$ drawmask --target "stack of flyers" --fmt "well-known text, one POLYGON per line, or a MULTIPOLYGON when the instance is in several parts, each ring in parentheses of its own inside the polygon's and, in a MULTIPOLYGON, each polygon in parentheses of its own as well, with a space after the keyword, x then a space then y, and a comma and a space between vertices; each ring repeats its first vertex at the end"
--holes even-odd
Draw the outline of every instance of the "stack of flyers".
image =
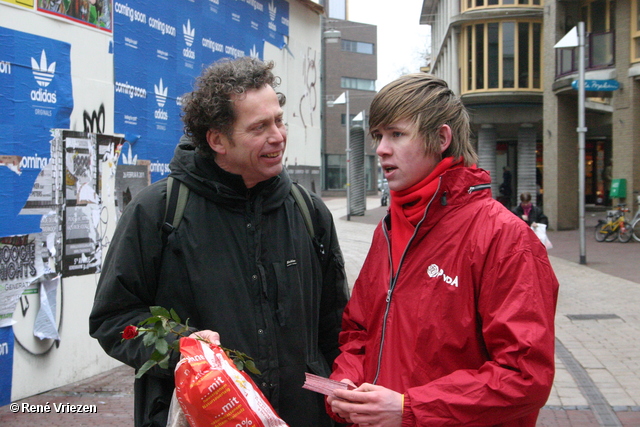
POLYGON ((305 373, 306 377, 304 385, 303 383, 303 388, 319 393, 321 393, 327 396, 333 396, 333 391, 336 389, 352 390, 356 388, 351 385, 346 383, 333 380, 308 373, 305 373))

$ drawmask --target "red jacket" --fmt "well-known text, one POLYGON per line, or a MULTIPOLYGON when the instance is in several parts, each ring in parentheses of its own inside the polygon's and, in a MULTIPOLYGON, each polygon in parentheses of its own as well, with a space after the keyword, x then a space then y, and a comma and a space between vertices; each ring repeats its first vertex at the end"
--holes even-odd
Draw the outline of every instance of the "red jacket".
POLYGON ((554 378, 554 318, 557 299, 558 283, 548 259, 545 247, 527 225, 491 197, 489 173, 480 169, 460 168, 447 171, 440 178, 439 187, 413 237, 400 264, 397 278, 390 272, 391 234, 387 217, 376 229, 371 247, 343 316, 343 331, 340 336, 341 354, 336 360, 331 378, 338 380, 349 378, 358 385, 364 382, 380 385, 405 394, 402 426, 535 426, 539 410, 547 400, 554 378))

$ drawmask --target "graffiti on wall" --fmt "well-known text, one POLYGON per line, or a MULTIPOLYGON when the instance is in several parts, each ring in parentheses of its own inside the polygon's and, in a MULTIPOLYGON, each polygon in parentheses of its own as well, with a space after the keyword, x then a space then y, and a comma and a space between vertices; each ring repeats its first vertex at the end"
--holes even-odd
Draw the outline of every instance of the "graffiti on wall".
POLYGON ((298 106, 299 115, 304 127, 307 128, 307 122, 311 126, 313 126, 313 115, 316 113, 318 96, 317 95, 317 86, 318 74, 316 57, 318 53, 310 48, 308 48, 303 61, 303 72, 304 92, 300 98, 298 106))
POLYGON ((83 131, 92 133, 103 134, 105 131, 105 127, 106 117, 104 104, 101 104, 98 111, 89 112, 85 110, 83 113, 83 131))

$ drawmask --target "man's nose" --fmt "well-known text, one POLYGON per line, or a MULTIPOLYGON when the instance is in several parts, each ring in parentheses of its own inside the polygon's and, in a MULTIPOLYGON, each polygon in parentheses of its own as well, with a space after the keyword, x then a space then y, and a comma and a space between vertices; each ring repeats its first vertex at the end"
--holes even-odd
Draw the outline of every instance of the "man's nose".
POLYGON ((286 132, 283 127, 282 129, 278 127, 275 123, 270 126, 267 141, 272 144, 279 143, 283 142, 285 138, 286 132))
POLYGON ((390 154, 389 145, 386 141, 386 137, 382 137, 379 141, 377 146, 376 149, 376 154, 379 156, 388 155, 390 154))

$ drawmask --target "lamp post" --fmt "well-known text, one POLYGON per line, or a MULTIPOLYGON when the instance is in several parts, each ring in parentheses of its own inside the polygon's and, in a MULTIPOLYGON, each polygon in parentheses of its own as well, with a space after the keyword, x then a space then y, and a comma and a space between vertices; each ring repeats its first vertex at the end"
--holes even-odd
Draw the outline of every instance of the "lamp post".
POLYGON ((346 126, 346 183, 347 205, 347 220, 350 220, 351 209, 350 172, 350 154, 351 150, 350 145, 350 125, 351 123, 349 109, 349 92, 350 91, 346 90, 334 101, 329 105, 336 105, 345 104, 346 116, 345 122, 346 126))
POLYGON ((585 125, 585 41, 584 22, 578 22, 579 53, 579 72, 578 95, 578 126, 577 130, 578 134, 579 162, 579 216, 580 238, 580 264, 586 264, 585 220, 585 140, 587 129, 585 125))
POLYGON ((578 47, 578 125, 577 129, 578 137, 578 155, 579 163, 578 167, 579 197, 579 222, 580 244, 580 255, 579 264, 586 264, 585 218, 585 140, 587 129, 585 125, 585 35, 584 22, 579 22, 577 26, 564 36, 554 47, 558 49, 578 47))

